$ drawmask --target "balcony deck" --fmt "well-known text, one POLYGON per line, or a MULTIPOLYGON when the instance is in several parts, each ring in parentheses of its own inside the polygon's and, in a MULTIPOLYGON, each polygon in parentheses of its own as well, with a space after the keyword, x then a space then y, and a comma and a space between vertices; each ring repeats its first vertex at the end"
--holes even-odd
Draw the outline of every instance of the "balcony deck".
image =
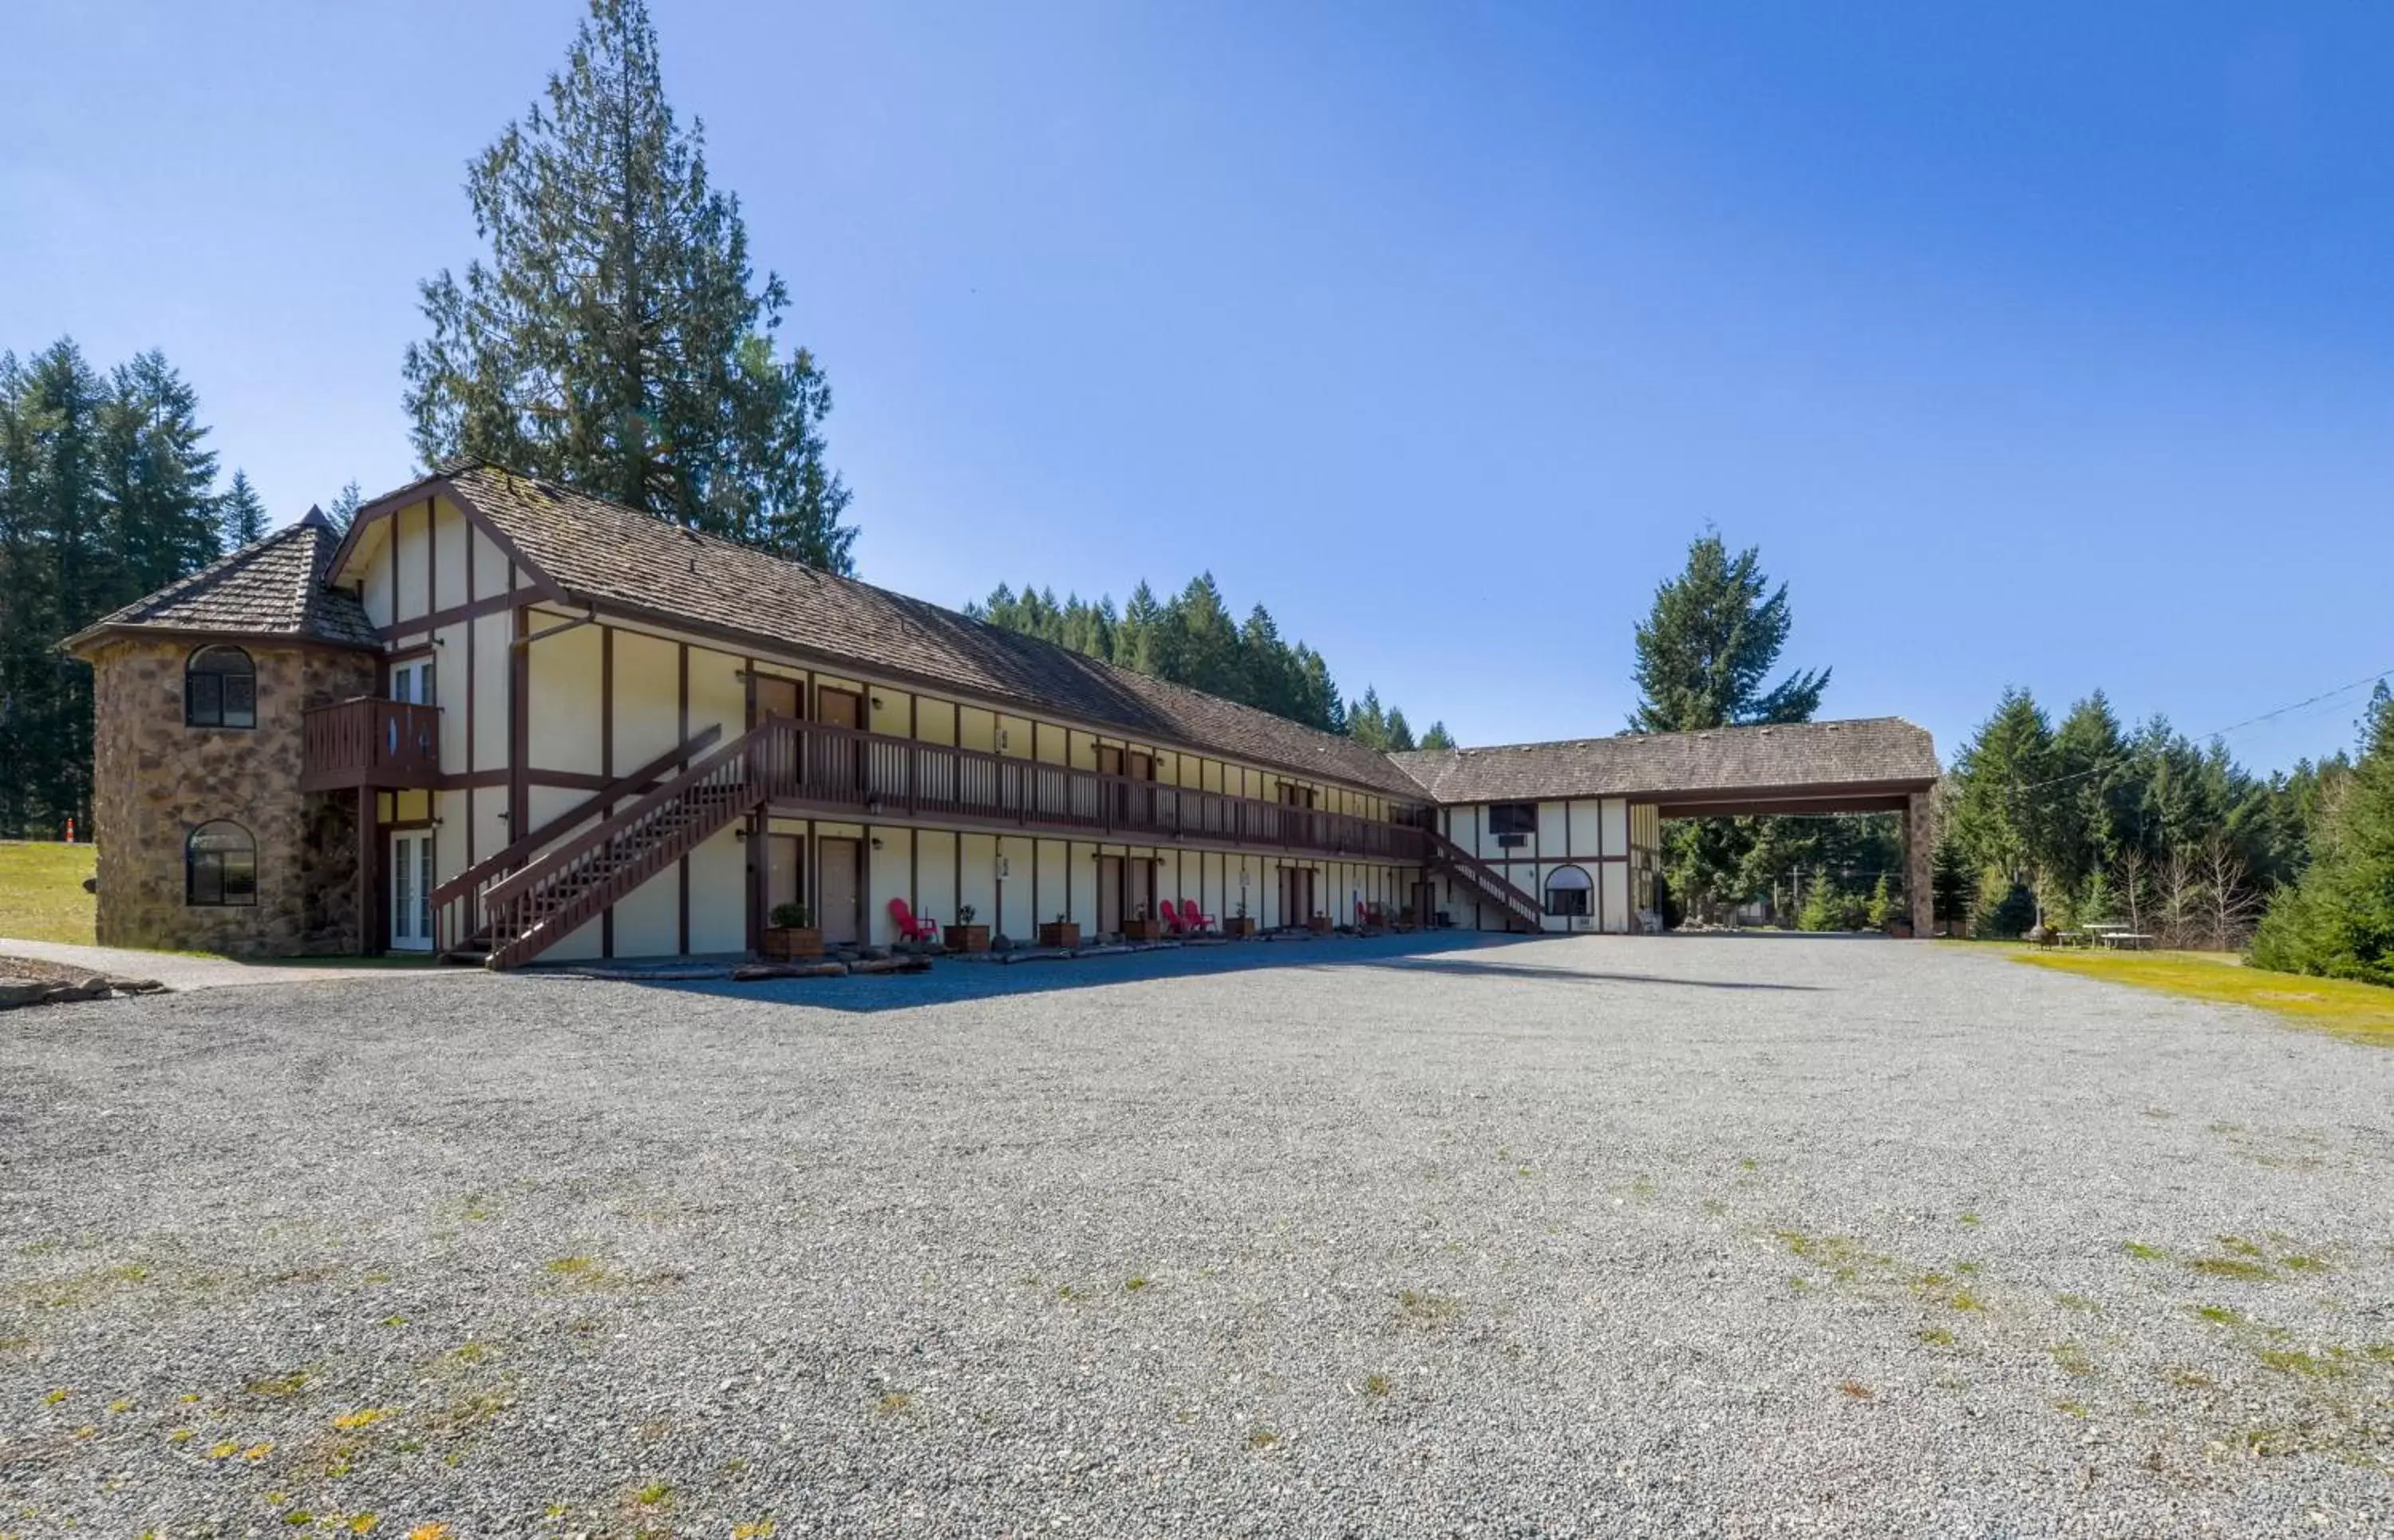
POLYGON ((1427 836, 1419 827, 1215 792, 1172 786, 1076 768, 852 730, 781 718, 760 744, 755 772, 766 780, 769 807, 792 812, 852 814, 856 818, 1135 843, 1198 845, 1325 857, 1420 862, 1428 855, 1427 836))
POLYGON ((301 789, 311 791, 362 787, 387 789, 428 788, 439 783, 440 708, 371 697, 360 697, 309 710, 304 716, 301 789))

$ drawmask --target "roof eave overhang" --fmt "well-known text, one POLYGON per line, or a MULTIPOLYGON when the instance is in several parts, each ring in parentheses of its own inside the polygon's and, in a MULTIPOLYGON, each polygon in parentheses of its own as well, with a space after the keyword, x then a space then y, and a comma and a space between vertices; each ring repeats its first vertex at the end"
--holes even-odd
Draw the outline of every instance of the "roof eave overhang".
POLYGON ((99 623, 58 642, 58 650, 86 663, 93 662, 92 653, 101 642, 119 637, 215 643, 314 648, 332 651, 379 652, 384 650, 378 642, 349 640, 296 633, 172 625, 138 623, 99 623))
MULTIPOLYGON (((585 607, 649 625, 754 646, 775 654, 864 677, 880 678, 939 696, 966 698, 990 709, 1000 708, 1045 717, 1087 731, 1191 755, 1240 760, 1292 777, 1337 784, 1384 798, 1403 799, 1410 794, 1316 768, 1299 766, 1256 754, 1186 742, 1151 731, 1070 716, 1049 704, 1023 697, 969 691, 938 678, 766 633, 709 622, 616 598, 563 590, 557 602, 585 607)), ((1410 795, 1426 803, 1433 799, 1416 787, 1410 795)))

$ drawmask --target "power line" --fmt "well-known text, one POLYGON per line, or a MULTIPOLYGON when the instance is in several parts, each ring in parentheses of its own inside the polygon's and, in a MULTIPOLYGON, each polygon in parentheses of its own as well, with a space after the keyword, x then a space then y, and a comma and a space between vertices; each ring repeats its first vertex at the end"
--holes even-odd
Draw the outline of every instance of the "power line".
MULTIPOLYGON (((2394 665, 2351 682, 2194 737, 2192 742, 2206 742, 2224 738, 2237 731, 2322 703, 2357 689, 2372 685, 2394 675, 2394 665)), ((2016 794, 2032 791, 2102 773, 2114 767, 2098 766, 2013 788, 2016 794)))

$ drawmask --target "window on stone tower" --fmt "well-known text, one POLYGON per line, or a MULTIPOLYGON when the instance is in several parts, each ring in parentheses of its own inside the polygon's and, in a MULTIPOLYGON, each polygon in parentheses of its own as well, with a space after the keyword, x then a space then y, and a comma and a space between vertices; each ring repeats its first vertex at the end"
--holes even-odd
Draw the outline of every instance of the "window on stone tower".
POLYGON ((256 862, 254 839, 246 829, 230 821, 214 821, 198 826, 186 838, 187 904, 194 906, 250 906, 256 902, 256 862))
POLYGON ((192 654, 187 665, 185 701, 187 725, 247 729, 256 728, 255 668, 247 652, 234 646, 206 647, 192 654))

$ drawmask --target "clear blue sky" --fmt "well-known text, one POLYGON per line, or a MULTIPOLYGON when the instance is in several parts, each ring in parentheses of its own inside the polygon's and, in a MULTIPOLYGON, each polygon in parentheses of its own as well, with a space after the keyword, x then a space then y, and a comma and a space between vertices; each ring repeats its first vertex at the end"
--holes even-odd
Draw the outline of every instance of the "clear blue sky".
MULTIPOLYGON (((715 176, 744 200, 755 256, 791 284, 793 336, 818 349, 835 387, 835 458, 855 489, 862 575, 949 604, 1028 578, 1093 594, 1211 570, 1240 609, 1260 599, 1339 674, 1476 743, 1612 732, 1631 707, 1631 625, 1708 520, 1791 584, 1798 625, 1787 662, 1835 666, 1827 714, 1912 716, 1950 753, 2013 681, 2056 706, 2099 684, 2123 710, 2207 731, 2394 664, 2394 9, 2382 5, 1317 6, 774 6, 653 0, 677 108, 705 119, 715 176)), ((287 519, 355 476, 373 493, 411 476, 397 374, 422 277, 476 254, 461 171, 562 59, 578 0, 247 5, 14 0, 0 29, 0 344, 26 352, 69 332, 99 362, 158 345, 195 381, 221 450, 287 519)), ((2269 769, 2349 742, 2357 695, 2232 738, 2246 763, 2269 769)))

